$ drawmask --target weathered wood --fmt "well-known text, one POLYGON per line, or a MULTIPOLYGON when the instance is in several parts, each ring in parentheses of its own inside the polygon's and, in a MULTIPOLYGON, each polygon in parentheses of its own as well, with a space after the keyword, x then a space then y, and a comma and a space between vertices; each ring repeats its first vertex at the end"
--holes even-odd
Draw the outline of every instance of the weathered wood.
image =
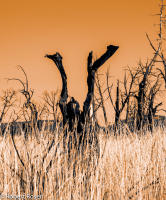
POLYGON ((62 90, 61 92, 59 104, 63 118, 63 124, 64 128, 65 126, 68 121, 69 125, 69 129, 71 132, 74 128, 76 121, 78 122, 77 125, 77 132, 82 132, 84 126, 86 121, 94 93, 95 74, 98 69, 115 53, 119 46, 115 46, 111 45, 107 47, 107 51, 98 59, 93 63, 92 61, 93 55, 93 54, 92 50, 89 54, 87 64, 88 77, 87 78, 88 91, 83 106, 83 111, 80 111, 80 107, 78 102, 72 97, 70 101, 68 102, 67 103, 68 95, 67 82, 67 78, 62 62, 62 56, 58 53, 51 55, 46 55, 46 57, 52 60, 56 65, 61 75, 62 81, 62 90))
POLYGON ((92 52, 89 53, 88 60, 88 66, 87 64, 88 74, 87 81, 88 87, 88 91, 85 102, 84 101, 83 112, 85 117, 89 109, 92 99, 94 92, 94 86, 95 74, 98 69, 114 54, 119 47, 111 45, 107 47, 107 51, 98 59, 92 64, 92 60, 93 54, 92 52))
POLYGON ((67 78, 62 62, 62 56, 58 53, 57 53, 53 55, 46 55, 46 57, 52 60, 53 60, 57 67, 61 75, 62 81, 62 89, 60 97, 59 106, 61 110, 61 112, 63 116, 63 125, 64 127, 67 122, 68 117, 67 112, 67 103, 68 95, 67 82, 67 78))

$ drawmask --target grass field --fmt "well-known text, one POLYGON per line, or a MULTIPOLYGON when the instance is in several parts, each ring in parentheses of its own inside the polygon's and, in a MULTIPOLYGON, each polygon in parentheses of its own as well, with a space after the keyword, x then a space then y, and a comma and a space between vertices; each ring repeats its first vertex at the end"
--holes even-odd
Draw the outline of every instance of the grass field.
MULTIPOLYGON (((109 136, 101 131, 95 133, 98 139, 91 137, 90 140, 92 142, 85 143, 78 148, 78 145, 71 145, 72 137, 72 133, 68 134, 65 140, 62 131, 58 130, 54 133, 41 132, 37 138, 33 135, 25 139, 23 134, 14 136, 14 139, 6 132, 4 137, 0 137, 0 199, 38 199, 51 200, 55 199, 60 200, 116 200, 135 199, 166 200, 166 132, 158 128, 153 134, 148 133, 144 135, 133 134, 116 136, 109 136)), ((92 136, 95 134, 92 131, 92 136)))

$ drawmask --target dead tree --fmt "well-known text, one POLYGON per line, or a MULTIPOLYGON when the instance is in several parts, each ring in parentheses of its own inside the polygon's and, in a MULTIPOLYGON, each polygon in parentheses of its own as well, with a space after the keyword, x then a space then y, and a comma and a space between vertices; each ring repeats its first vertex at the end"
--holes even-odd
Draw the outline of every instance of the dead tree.
POLYGON ((0 116, 0 124, 4 118, 11 107, 14 106, 16 100, 15 95, 16 97, 16 92, 13 90, 5 90, 7 91, 3 91, 3 94, 0 98, 2 104, 0 116))
MULTIPOLYGON (((164 71, 159 68, 157 69, 160 73, 162 77, 165 81, 165 88, 166 86, 166 61, 163 52, 163 25, 165 22, 165 15, 163 15, 164 10, 165 6, 163 3, 163 0, 161 0, 161 3, 160 12, 158 15, 160 16, 159 31, 157 41, 157 47, 153 44, 148 35, 147 33, 146 35, 148 40, 150 44, 150 45, 154 51, 154 55, 150 61, 149 64, 147 62, 145 72, 143 72, 143 76, 141 81, 139 83, 138 89, 138 93, 135 97, 137 101, 137 109, 136 126, 137 130, 139 130, 143 127, 144 113, 144 106, 146 102, 146 96, 147 82, 151 73, 153 66, 157 63, 162 63, 164 67, 164 71), (159 58, 160 58, 160 60, 156 60, 159 58)), ((151 127, 152 122, 152 118, 153 114, 152 109, 155 95, 156 94, 152 92, 154 91, 152 86, 149 98, 148 113, 148 119, 151 127)), ((159 106, 161 105, 160 103, 159 106)))
POLYGON ((156 55, 157 52, 158 57, 158 61, 156 58, 155 61, 157 63, 161 63, 163 65, 163 69, 159 68, 156 69, 160 72, 161 76, 163 79, 165 83, 165 89, 166 87, 166 60, 163 49, 164 47, 163 43, 165 39, 164 37, 163 26, 165 26, 166 24, 166 15, 164 14, 165 8, 166 5, 164 5, 164 1, 162 0, 161 0, 160 11, 160 13, 156 15, 159 15, 159 29, 156 40, 157 40, 157 47, 155 47, 155 46, 150 39, 150 37, 146 33, 147 38, 152 49, 153 49, 156 55))
POLYGON ((53 115, 53 120, 56 121, 57 119, 57 111, 58 107, 57 96, 57 91, 51 91, 50 93, 46 91, 45 93, 44 91, 43 97, 44 103, 45 101, 45 106, 46 106, 49 113, 53 115))
POLYGON ((126 118, 125 120, 127 124, 128 122, 130 110, 130 107, 131 99, 135 94, 136 91, 134 91, 134 87, 139 74, 139 71, 135 71, 130 69, 130 67, 128 67, 127 70, 129 73, 129 74, 128 78, 125 72, 123 84, 124 88, 124 96, 127 97, 128 97, 127 100, 126 105, 127 103, 126 108, 126 118))
POLYGON ((35 104, 38 114, 37 120, 42 120, 43 118, 44 117, 45 117, 48 112, 46 111, 48 110, 46 104, 45 104, 42 102, 38 103, 35 104))
POLYGON ((98 109, 100 107, 101 107, 103 112, 105 123, 106 127, 108 125, 108 121, 107 117, 106 110, 104 103, 105 102, 104 93, 106 92, 106 88, 102 93, 102 87, 99 79, 99 75, 100 74, 96 73, 96 80, 95 78, 96 87, 98 91, 98 93, 100 97, 99 99, 96 98, 97 103, 98 101, 98 105, 97 110, 95 109, 94 111, 96 112, 98 109))
POLYGON ((120 90, 119 80, 117 80, 116 93, 116 97, 115 104, 113 101, 111 91, 113 84, 110 88, 109 83, 109 72, 108 70, 106 75, 107 81, 107 89, 109 96, 110 101, 114 109, 115 113, 115 131, 120 128, 119 127, 120 116, 124 109, 126 105, 129 101, 130 96, 133 94, 132 89, 136 76, 136 74, 132 76, 132 78, 129 87, 127 87, 127 82, 126 75, 125 73, 123 85, 124 89, 124 92, 121 91, 123 90, 120 90))
MULTIPOLYGON (((140 82, 139 81, 138 89, 138 93, 135 97, 137 101, 138 111, 137 109, 136 126, 137 130, 141 130, 142 126, 143 128, 144 111, 144 106, 145 102, 146 94, 147 83, 149 76, 150 75, 155 62, 155 60, 158 55, 159 49, 155 52, 155 53, 153 57, 150 62, 151 63, 146 63, 145 70, 146 71, 142 71, 143 75, 143 76, 140 82)), ((142 67, 142 64, 140 64, 140 67, 142 67)))
POLYGON ((70 101, 68 102, 67 103, 68 98, 67 79, 67 78, 62 62, 62 56, 57 52, 56 54, 52 55, 46 55, 46 57, 52 60, 56 65, 61 75, 62 81, 62 89, 60 97, 59 105, 63 118, 63 128, 69 122, 71 122, 71 127, 69 127, 69 130, 72 131, 74 127, 74 123, 77 119, 78 120, 77 127, 77 132, 80 132, 79 133, 83 131, 83 128, 86 122, 86 118, 87 118, 90 106, 91 105, 94 93, 95 74, 100 67, 115 53, 118 48, 119 47, 111 45, 107 47, 107 51, 99 58, 95 61, 94 62, 92 61, 93 57, 93 52, 90 52, 88 57, 87 66, 88 75, 87 80, 88 90, 86 98, 83 105, 83 111, 80 111, 80 107, 78 102, 72 97, 70 101))
POLYGON ((18 81, 22 86, 22 90, 19 91, 24 95, 26 101, 25 102, 23 107, 30 110, 31 116, 31 120, 33 129, 35 126, 36 128, 38 117, 38 112, 36 106, 32 101, 32 97, 34 93, 34 91, 33 90, 29 88, 29 85, 27 75, 24 70, 20 65, 19 68, 23 73, 25 77, 25 82, 20 79, 16 78, 13 78, 7 79, 11 81, 12 80, 18 81))
POLYGON ((117 80, 116 93, 116 97, 115 104, 114 104, 111 93, 111 89, 108 85, 108 77, 107 79, 107 87, 109 95, 110 100, 115 112, 115 132, 119 129, 119 125, 120 115, 122 112, 125 106, 125 105, 127 102, 128 96, 125 100, 124 102, 123 100, 120 96, 119 81, 120 80, 117 80))
MULTIPOLYGON (((137 130, 141 130, 139 129, 143 128, 143 124, 145 112, 145 104, 147 103, 146 101, 147 83, 150 77, 152 69, 156 63, 161 62, 159 63, 163 63, 164 67, 164 73, 161 69, 157 69, 159 70, 166 84, 166 64, 162 49, 163 37, 163 23, 165 23, 165 16, 163 16, 164 9, 165 5, 163 4, 163 0, 161 0, 162 3, 160 8, 160 12, 158 15, 160 16, 160 20, 159 27, 160 27, 157 40, 157 47, 154 46, 147 33, 146 35, 151 47, 154 51, 154 55, 151 59, 149 63, 146 63, 145 69, 144 67, 140 66, 143 69, 136 69, 138 70, 138 74, 142 73, 141 81, 140 79, 138 85, 138 90, 137 95, 134 95, 136 99, 137 103, 137 109, 136 122, 136 126, 137 130), (160 58, 160 60, 157 60, 157 58, 160 58)), ((150 124, 152 124, 152 120, 151 118, 152 114, 152 110, 154 98, 153 90, 151 90, 152 93, 150 96, 148 108, 149 109, 148 113, 150 124)))

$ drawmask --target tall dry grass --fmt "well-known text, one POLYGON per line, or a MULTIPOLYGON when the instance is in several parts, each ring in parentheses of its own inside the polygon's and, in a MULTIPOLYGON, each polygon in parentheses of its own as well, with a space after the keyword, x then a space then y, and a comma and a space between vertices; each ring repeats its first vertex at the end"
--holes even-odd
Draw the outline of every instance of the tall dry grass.
POLYGON ((152 134, 148 133, 144 135, 139 135, 133 134, 116 136, 109 136, 102 132, 95 132, 99 140, 92 137, 87 139, 87 145, 84 141, 84 148, 69 144, 69 140, 71 141, 73 137, 69 132, 65 140, 62 131, 58 130, 54 133, 48 133, 44 131, 38 135, 38 139, 32 135, 25 139, 23 135, 14 136, 14 141, 7 131, 4 136, 0 138, 0 197, 5 199, 10 196, 16 199, 30 199, 28 195, 32 194, 31 199, 70 200, 112 200, 135 199, 166 199, 166 131, 158 129, 152 134), (13 146, 16 145, 17 149, 13 146))

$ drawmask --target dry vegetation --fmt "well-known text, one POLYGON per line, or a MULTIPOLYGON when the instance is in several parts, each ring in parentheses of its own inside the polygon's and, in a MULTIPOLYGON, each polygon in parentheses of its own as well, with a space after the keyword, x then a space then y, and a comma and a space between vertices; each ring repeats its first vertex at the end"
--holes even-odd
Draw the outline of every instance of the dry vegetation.
POLYGON ((96 132, 98 139, 93 137, 94 133, 86 135, 91 135, 84 144, 84 149, 82 144, 78 150, 73 140, 72 149, 70 144, 72 132, 65 140, 62 131, 57 129, 54 133, 41 132, 37 140, 33 135, 25 139, 23 135, 15 136, 13 141, 11 135, 6 132, 4 137, 0 137, 0 191, 1 195, 23 195, 32 194, 34 198, 38 195, 42 195, 42 199, 61 199, 65 200, 76 199, 92 200, 143 199, 166 199, 166 133, 161 129, 155 130, 153 134, 149 133, 143 135, 133 134, 116 136, 107 136, 103 131, 96 132), (16 144, 18 152, 13 146, 16 144))

